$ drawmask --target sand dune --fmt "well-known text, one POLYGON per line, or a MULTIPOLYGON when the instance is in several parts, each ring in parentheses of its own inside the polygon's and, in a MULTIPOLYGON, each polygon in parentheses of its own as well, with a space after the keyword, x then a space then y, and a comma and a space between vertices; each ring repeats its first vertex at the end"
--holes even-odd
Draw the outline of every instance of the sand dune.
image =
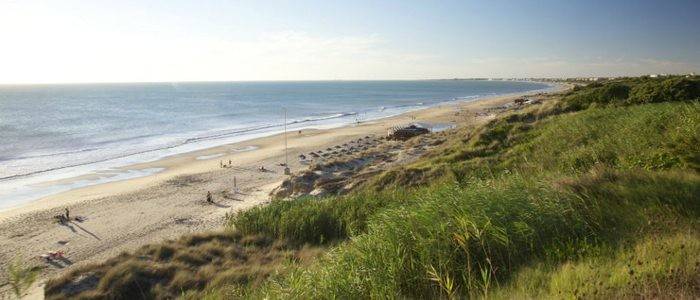
MULTIPOLYGON (((132 166, 128 169, 165 168, 163 172, 147 177, 86 187, 44 198, 23 206, 0 212, 0 261, 5 262, 18 258, 33 264, 42 264, 35 256, 51 250, 66 251, 67 261, 45 265, 41 278, 45 278, 81 265, 95 262, 142 245, 176 237, 186 233, 220 228, 226 214, 269 201, 269 193, 286 178, 279 163, 284 162, 284 146, 281 135, 277 135, 184 154, 149 163, 132 166), (52 216, 63 213, 65 208, 69 208, 72 216, 84 216, 84 222, 73 221, 64 225, 58 224, 52 216), (208 190, 214 195, 214 204, 206 204, 205 197, 208 190), (220 168, 220 160, 228 163, 231 159, 232 167, 220 168), (258 172, 259 166, 264 166, 270 172, 258 172), (234 177, 240 191, 234 191, 234 177)), ((492 115, 485 109, 509 102, 517 95, 485 99, 477 102, 448 104, 375 121, 333 129, 307 130, 289 133, 289 159, 292 172, 307 168, 297 160, 297 155, 341 145, 369 134, 383 136, 391 126, 413 122, 454 123, 463 126, 488 121, 492 115)), ((42 291, 35 288, 33 296, 40 296, 42 291)), ((6 285, 6 279, 0 276, 0 285, 6 285)))

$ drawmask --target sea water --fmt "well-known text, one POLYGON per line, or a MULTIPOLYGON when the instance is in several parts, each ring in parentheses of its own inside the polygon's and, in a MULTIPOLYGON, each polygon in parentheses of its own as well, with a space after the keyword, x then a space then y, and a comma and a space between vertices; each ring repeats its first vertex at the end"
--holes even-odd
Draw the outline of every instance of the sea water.
POLYGON ((162 169, 124 170, 116 168, 182 153, 276 133, 282 131, 284 110, 286 110, 289 130, 308 128, 325 128, 366 121, 453 101, 466 101, 496 95, 548 89, 549 85, 532 82, 468 80, 428 80, 424 81, 329 81, 307 82, 238 82, 36 85, 0 85, 0 208, 5 208, 55 193, 88 185, 149 175, 162 169), (54 184, 45 183, 87 174, 98 174, 89 180, 83 179, 54 184))

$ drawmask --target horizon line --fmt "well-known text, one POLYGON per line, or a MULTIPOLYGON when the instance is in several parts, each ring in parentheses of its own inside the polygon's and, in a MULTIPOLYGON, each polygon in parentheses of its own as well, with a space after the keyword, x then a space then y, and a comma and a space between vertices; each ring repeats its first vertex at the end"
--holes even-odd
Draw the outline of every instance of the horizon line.
MULTIPOLYGON (((428 81, 451 80, 515 80, 548 79, 566 79, 589 78, 615 78, 636 77, 647 76, 656 74, 652 74, 611 76, 597 76, 593 75, 587 76, 541 76, 529 77, 525 76, 509 77, 463 77, 441 78, 405 79, 302 79, 298 80, 290 79, 250 80, 193 80, 159 81, 111 81, 79 82, 30 82, 6 83, 0 82, 0 86, 18 86, 41 85, 81 85, 114 84, 165 84, 188 83, 221 83, 244 82, 313 82, 336 81, 428 81)), ((674 76, 691 75, 690 74, 657 74, 666 76, 674 76)))

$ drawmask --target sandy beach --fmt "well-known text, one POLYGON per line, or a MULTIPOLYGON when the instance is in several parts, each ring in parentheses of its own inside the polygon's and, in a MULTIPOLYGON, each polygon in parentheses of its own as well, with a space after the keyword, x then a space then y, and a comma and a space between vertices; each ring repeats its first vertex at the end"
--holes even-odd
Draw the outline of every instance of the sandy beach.
MULTIPOLYGON (((158 161, 129 166, 130 170, 163 168, 163 172, 139 178, 96 185, 77 189, 46 197, 18 207, 0 211, 0 261, 6 262, 18 259, 31 264, 44 265, 40 281, 77 266, 93 263, 143 245, 177 237, 187 233, 221 228, 225 215, 270 201, 269 193, 286 178, 281 165, 285 160, 284 140, 281 134, 238 143, 226 145, 169 157, 158 161), (54 250, 63 250, 66 254, 66 261, 43 264, 36 256, 54 250), (71 215, 84 217, 84 221, 58 224, 53 217, 64 213, 67 207, 71 215), (214 204, 207 204, 205 200, 208 190, 213 194, 214 204), (220 162, 228 163, 230 159, 231 167, 221 168, 220 162), (264 166, 269 172, 259 172, 259 166, 264 166), (234 190, 234 179, 238 190, 234 190)), ((413 122, 470 126, 486 122, 495 116, 486 109, 499 106, 528 93, 481 99, 470 102, 455 102, 383 119, 332 129, 311 129, 288 133, 288 158, 292 173, 307 168, 296 158, 301 154, 338 145, 367 135, 384 136, 388 128, 413 122)), ((0 290, 7 288, 5 278, 0 275, 0 290)), ((41 297, 42 291, 36 288, 31 295, 41 297)), ((557 90, 566 89, 562 84, 557 90)))

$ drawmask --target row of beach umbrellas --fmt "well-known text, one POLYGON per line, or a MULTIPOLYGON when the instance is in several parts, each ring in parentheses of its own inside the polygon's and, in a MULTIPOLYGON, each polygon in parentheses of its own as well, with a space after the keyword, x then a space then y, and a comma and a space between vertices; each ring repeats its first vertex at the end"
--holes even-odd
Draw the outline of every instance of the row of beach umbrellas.
MULTIPOLYGON (((335 156, 340 156, 353 153, 357 151, 361 151, 368 150, 370 146, 375 146, 378 142, 377 137, 365 136, 341 145, 337 145, 333 147, 329 147, 324 150, 313 151, 308 153, 308 157, 309 156, 314 159, 323 158, 327 158, 335 156)), ((299 155, 299 160, 307 160, 307 156, 303 154, 299 155)))

